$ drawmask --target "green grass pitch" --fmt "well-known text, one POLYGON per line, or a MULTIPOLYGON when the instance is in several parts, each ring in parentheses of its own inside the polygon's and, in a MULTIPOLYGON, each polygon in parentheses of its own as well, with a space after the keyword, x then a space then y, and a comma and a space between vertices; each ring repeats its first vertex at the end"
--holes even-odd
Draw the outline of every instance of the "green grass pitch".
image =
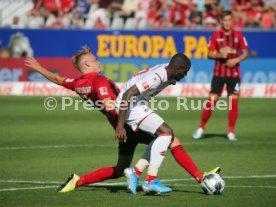
MULTIPOLYGON (((207 126, 206 133, 210 135, 207 139, 193 140, 191 134, 198 127, 201 111, 177 111, 175 98, 168 99, 172 106, 169 110, 158 112, 174 130, 175 134, 180 138, 183 145, 202 171, 207 171, 217 166, 221 166, 226 183, 226 188, 222 195, 216 196, 208 196, 203 194, 201 189, 194 179, 175 162, 169 152, 160 170, 159 177, 169 186, 173 187, 173 192, 166 195, 152 196, 144 195, 140 187, 137 196, 133 196, 126 192, 125 178, 110 180, 95 186, 85 186, 73 192, 61 194, 54 191, 59 184, 66 180, 70 173, 74 172, 81 175, 102 167, 114 165, 117 159, 117 147, 114 137, 114 132, 105 119, 99 112, 95 111, 76 110, 72 107, 62 112, 60 105, 54 111, 47 111, 43 106, 44 97, 0 97, 0 206, 93 206, 128 206, 179 206, 200 207, 204 206, 243 207, 271 207, 276 205, 276 99, 240 99, 240 111, 236 131, 239 141, 232 143, 224 138, 227 128, 227 111, 215 111, 207 126)), ((136 151, 133 163, 137 160, 142 153, 145 146, 140 144, 136 151)), ((61 103, 60 96, 57 103, 61 103)))

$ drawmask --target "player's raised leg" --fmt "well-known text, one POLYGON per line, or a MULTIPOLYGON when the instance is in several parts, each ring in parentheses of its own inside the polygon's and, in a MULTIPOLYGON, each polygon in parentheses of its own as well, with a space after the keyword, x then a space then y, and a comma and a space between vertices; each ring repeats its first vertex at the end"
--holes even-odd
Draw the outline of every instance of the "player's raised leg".
POLYGON ((177 163, 183 168, 200 183, 202 179, 204 174, 204 173, 200 171, 192 159, 184 149, 182 145, 181 144, 179 139, 175 137, 173 141, 170 146, 170 149, 173 156, 177 163))
POLYGON ((123 170, 128 167, 129 167, 132 160, 133 154, 129 155, 119 155, 117 165, 113 167, 105 167, 89 173, 79 177, 75 174, 73 174, 69 177, 65 183, 60 186, 57 190, 59 192, 68 192, 73 191, 79 187, 80 187, 87 184, 91 184, 103 181, 109 179, 114 179, 123 176, 123 170))

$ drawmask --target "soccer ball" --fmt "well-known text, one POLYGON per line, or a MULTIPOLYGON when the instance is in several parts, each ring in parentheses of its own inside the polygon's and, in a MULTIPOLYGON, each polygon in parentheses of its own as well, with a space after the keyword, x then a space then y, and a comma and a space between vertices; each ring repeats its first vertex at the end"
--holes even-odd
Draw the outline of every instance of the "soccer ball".
POLYGON ((203 190, 206 194, 214 195, 221 194, 223 191, 225 187, 225 183, 224 179, 218 174, 216 173, 212 173, 206 176, 205 176, 202 182, 202 186, 203 190))

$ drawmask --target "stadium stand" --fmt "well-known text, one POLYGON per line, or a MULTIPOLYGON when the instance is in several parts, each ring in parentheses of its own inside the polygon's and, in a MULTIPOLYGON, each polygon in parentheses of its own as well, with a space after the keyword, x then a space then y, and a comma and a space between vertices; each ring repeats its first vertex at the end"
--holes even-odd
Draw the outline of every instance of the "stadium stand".
POLYGON ((0 2, 0 26, 8 28, 48 28, 73 29, 77 28, 90 29, 164 29, 168 28, 191 29, 208 29, 216 28, 219 23, 219 17, 222 10, 231 9, 234 14, 234 23, 237 28, 256 28, 271 29, 275 28, 276 0, 177 0, 22 0, 8 1, 4 0, 0 2))

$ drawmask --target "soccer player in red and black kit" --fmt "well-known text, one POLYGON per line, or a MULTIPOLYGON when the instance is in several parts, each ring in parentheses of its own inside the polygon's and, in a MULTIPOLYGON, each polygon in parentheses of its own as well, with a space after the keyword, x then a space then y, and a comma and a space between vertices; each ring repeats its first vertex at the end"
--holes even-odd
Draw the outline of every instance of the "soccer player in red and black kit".
POLYGON ((222 28, 214 33, 211 37, 208 48, 209 49, 208 58, 215 59, 215 67, 211 84, 211 89, 209 99, 204 110, 202 114, 200 126, 193 135, 193 139, 200 139, 202 136, 207 122, 212 114, 212 110, 222 92, 224 85, 226 84, 229 100, 232 107, 230 107, 228 117, 228 131, 227 136, 228 140, 232 141, 236 141, 237 139, 234 133, 234 130, 238 115, 238 101, 240 90, 240 62, 247 58, 248 54, 246 38, 241 33, 237 31, 232 28, 232 15, 231 11, 224 11, 221 16, 222 28))
MULTIPOLYGON (((83 50, 75 54, 72 58, 73 64, 82 74, 80 78, 73 79, 62 77, 49 71, 40 65, 38 61, 31 57, 25 60, 25 65, 32 69, 33 69, 40 73, 53 83, 64 86, 69 89, 73 90, 85 100, 94 102, 101 101, 103 107, 101 111, 107 118, 114 129, 116 128, 118 118, 115 111, 115 101, 119 91, 115 83, 99 73, 101 70, 99 61, 97 59, 92 53, 88 47, 84 47, 83 50)), ((127 137, 126 142, 119 142, 119 153, 117 165, 113 167, 105 167, 89 173, 80 177, 75 174, 69 177, 67 181, 57 190, 60 192, 68 192, 74 190, 79 187, 84 185, 103 181, 107 179, 114 179, 122 176, 124 169, 130 166, 135 149, 138 143, 141 143, 149 145, 156 139, 151 135, 142 131, 134 132, 128 125, 124 125, 127 132, 127 137)), ((206 174, 202 173, 196 166, 193 161, 183 148, 178 138, 175 137, 170 146, 170 149, 176 161, 200 183, 206 174)), ((216 168, 208 173, 219 172, 220 168, 216 168)), ((143 165, 148 165, 149 161, 145 159, 143 165)), ((137 173, 140 173, 138 169, 136 169, 137 173)))

